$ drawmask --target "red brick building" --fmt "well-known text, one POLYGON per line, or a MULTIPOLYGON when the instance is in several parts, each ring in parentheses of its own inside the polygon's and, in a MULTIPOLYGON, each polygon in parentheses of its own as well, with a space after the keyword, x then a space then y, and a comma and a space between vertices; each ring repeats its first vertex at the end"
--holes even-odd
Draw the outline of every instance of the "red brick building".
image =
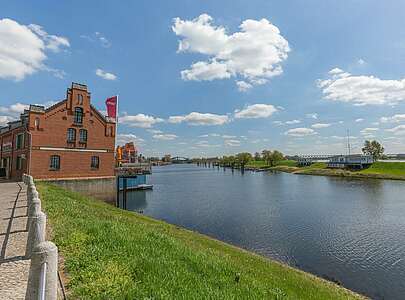
POLYGON ((0 128, 0 173, 6 173, 7 177, 13 179, 20 179, 23 173, 31 174, 35 179, 99 178, 114 176, 115 121, 104 117, 91 103, 91 95, 86 86, 81 84, 73 83, 67 91, 66 99, 46 109, 42 106, 32 105, 20 115, 20 120, 11 122, 6 127, 0 128))

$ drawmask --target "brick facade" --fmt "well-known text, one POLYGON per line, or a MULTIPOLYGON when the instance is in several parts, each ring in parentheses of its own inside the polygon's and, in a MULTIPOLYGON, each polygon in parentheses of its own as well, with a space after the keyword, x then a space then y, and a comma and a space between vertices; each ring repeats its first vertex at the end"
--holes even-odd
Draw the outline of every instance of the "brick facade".
POLYGON ((19 121, 12 122, 6 127, 0 129, 0 167, 6 168, 8 177, 14 179, 20 179, 23 173, 29 173, 36 179, 59 179, 109 177, 114 175, 115 122, 108 119, 100 114, 91 104, 91 95, 88 91, 86 86, 74 83, 67 91, 66 99, 46 109, 40 106, 31 105, 21 116, 19 121), (58 156, 59 163, 51 167, 51 156, 58 156), (23 138, 17 138, 17 134, 22 134, 23 138), (23 146, 21 146, 21 139, 23 139, 23 146))

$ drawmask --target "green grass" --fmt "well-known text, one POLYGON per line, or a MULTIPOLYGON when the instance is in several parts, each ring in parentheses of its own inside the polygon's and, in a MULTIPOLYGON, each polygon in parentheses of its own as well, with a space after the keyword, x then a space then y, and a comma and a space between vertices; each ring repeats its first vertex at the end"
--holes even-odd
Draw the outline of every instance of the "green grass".
POLYGON ((359 299, 359 296, 336 285, 292 268, 196 233, 131 212, 123 211, 102 202, 44 183, 38 183, 38 188, 52 231, 52 240, 56 243, 63 258, 68 285, 69 296, 73 299, 359 299))
POLYGON ((370 168, 360 171, 360 173, 365 174, 380 174, 398 176, 404 176, 405 178, 405 162, 375 162, 370 168))
POLYGON ((386 179, 390 179, 405 180, 405 162, 375 162, 372 166, 366 169, 357 171, 356 170, 328 169, 326 163, 315 163, 309 166, 303 167, 279 166, 272 168, 276 170, 298 174, 311 175, 331 176, 354 177, 365 178, 386 179))

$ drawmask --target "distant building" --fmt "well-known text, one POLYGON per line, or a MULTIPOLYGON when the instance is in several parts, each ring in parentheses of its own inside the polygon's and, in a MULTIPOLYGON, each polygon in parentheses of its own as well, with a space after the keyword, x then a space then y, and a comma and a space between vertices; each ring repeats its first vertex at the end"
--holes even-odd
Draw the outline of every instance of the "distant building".
POLYGON ((72 83, 71 87, 67 89, 67 98, 46 109, 42 106, 32 105, 22 113, 19 120, 8 123, 5 127, 0 128, 0 173, 11 179, 21 179, 22 173, 28 173, 36 179, 100 178, 114 176, 115 121, 106 119, 91 103, 91 95, 86 85, 72 83))
POLYGON ((368 167, 374 163, 374 158, 370 155, 355 154, 351 155, 340 155, 334 156, 330 158, 328 164, 328 168, 342 168, 359 169, 363 169, 367 167, 368 167))
POLYGON ((137 163, 138 161, 138 151, 136 147, 133 142, 128 142, 130 143, 127 143, 123 146, 117 146, 117 152, 116 150, 117 155, 116 159, 118 164, 119 165, 123 163, 137 163))

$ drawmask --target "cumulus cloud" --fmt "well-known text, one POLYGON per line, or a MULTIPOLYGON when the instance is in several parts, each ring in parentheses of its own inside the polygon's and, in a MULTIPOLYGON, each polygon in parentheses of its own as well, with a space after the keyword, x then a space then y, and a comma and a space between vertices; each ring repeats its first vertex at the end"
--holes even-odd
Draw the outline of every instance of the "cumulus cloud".
POLYGON ((363 118, 359 118, 354 121, 357 123, 364 121, 364 119, 363 118))
POLYGON ((55 71, 55 69, 46 67, 44 63, 47 58, 47 51, 58 52, 64 47, 69 47, 70 45, 67 38, 49 34, 43 30, 41 26, 33 24, 27 26, 10 19, 0 19, 0 78, 5 79, 13 79, 17 81, 24 79, 26 76, 31 75, 38 71, 42 70, 55 71))
POLYGON ((309 128, 293 128, 295 129, 291 129, 285 132, 286 135, 297 137, 301 137, 313 135, 318 134, 313 129, 309 128))
POLYGON ((19 115, 20 113, 24 112, 24 110, 29 108, 29 105, 20 103, 16 102, 18 103, 12 104, 9 106, 0 106, 0 113, 6 114, 6 115, 15 117, 19 115))
POLYGON ((183 20, 175 17, 172 29, 177 36, 182 37, 179 41, 178 52, 187 52, 203 54, 208 56, 208 60, 193 63, 190 69, 181 71, 182 80, 203 80, 226 79, 231 77, 244 78, 236 81, 239 91, 245 91, 256 85, 266 83, 269 78, 282 74, 281 63, 286 60, 290 49, 287 41, 280 33, 279 29, 266 19, 256 20, 247 19, 241 23, 239 32, 228 34, 224 27, 212 25, 213 18, 205 13, 192 20, 183 20))
POLYGON ((121 117, 119 117, 119 122, 126 125, 134 127, 146 128, 150 128, 157 123, 163 122, 164 120, 160 118, 155 117, 146 115, 141 113, 142 114, 132 115, 125 115, 121 117))
POLYGON ((390 117, 381 117, 380 120, 381 123, 397 123, 405 121, 405 114, 397 114, 390 117))
POLYGON ((14 120, 15 119, 9 116, 0 116, 0 127, 6 126, 8 122, 10 122, 14 120))
POLYGON ((252 104, 254 105, 250 105, 245 108, 241 110, 236 110, 235 113, 235 118, 239 119, 243 118, 247 119, 252 118, 265 118, 270 117, 273 113, 277 111, 277 110, 273 105, 267 104, 252 104))
POLYGON ((154 137, 152 138, 159 140, 173 140, 177 138, 178 138, 178 136, 174 134, 156 134, 152 136, 154 137))
POLYGON ((106 80, 116 80, 117 78, 117 76, 115 74, 107 72, 101 69, 96 69, 95 74, 100 77, 106 80))
POLYGON ((252 88, 253 86, 253 85, 245 81, 241 80, 240 81, 236 81, 236 85, 237 85, 239 91, 244 92, 245 92, 252 88))
POLYGON ((400 125, 390 129, 386 129, 387 132, 391 132, 395 134, 393 135, 405 135, 405 125, 400 125))
POLYGON ((227 139, 229 140, 225 140, 224 143, 227 146, 233 147, 237 147, 241 145, 241 144, 240 140, 232 139, 227 139))
POLYGON ((332 125, 328 123, 316 123, 312 125, 311 126, 311 127, 317 129, 330 127, 332 125))
POLYGON ((43 30, 42 26, 35 24, 30 24, 28 27, 42 39, 45 43, 45 48, 50 50, 54 52, 60 52, 62 47, 70 47, 70 44, 67 38, 49 34, 44 30, 43 30))
POLYGON ((328 73, 332 76, 330 78, 323 80, 318 80, 317 85, 321 89, 325 99, 333 101, 337 101, 349 103, 356 105, 372 105, 391 104, 393 105, 405 100, 405 79, 395 80, 388 80, 382 79, 372 76, 367 76, 363 75, 359 76, 353 75, 337 68, 335 68, 328 73))
POLYGON ((133 142, 136 144, 142 144, 144 141, 145 140, 133 134, 118 134, 117 137, 117 143, 120 144, 124 144, 129 142, 133 142))
POLYGON ((169 123, 173 123, 175 124, 185 122, 191 125, 197 126, 200 125, 222 125, 228 122, 230 118, 226 115, 220 115, 208 113, 204 113, 192 112, 190 114, 182 116, 170 116, 168 120, 169 123))
POLYGON ((363 136, 367 136, 370 135, 375 132, 379 130, 379 128, 365 128, 360 131, 360 132, 363 136))

